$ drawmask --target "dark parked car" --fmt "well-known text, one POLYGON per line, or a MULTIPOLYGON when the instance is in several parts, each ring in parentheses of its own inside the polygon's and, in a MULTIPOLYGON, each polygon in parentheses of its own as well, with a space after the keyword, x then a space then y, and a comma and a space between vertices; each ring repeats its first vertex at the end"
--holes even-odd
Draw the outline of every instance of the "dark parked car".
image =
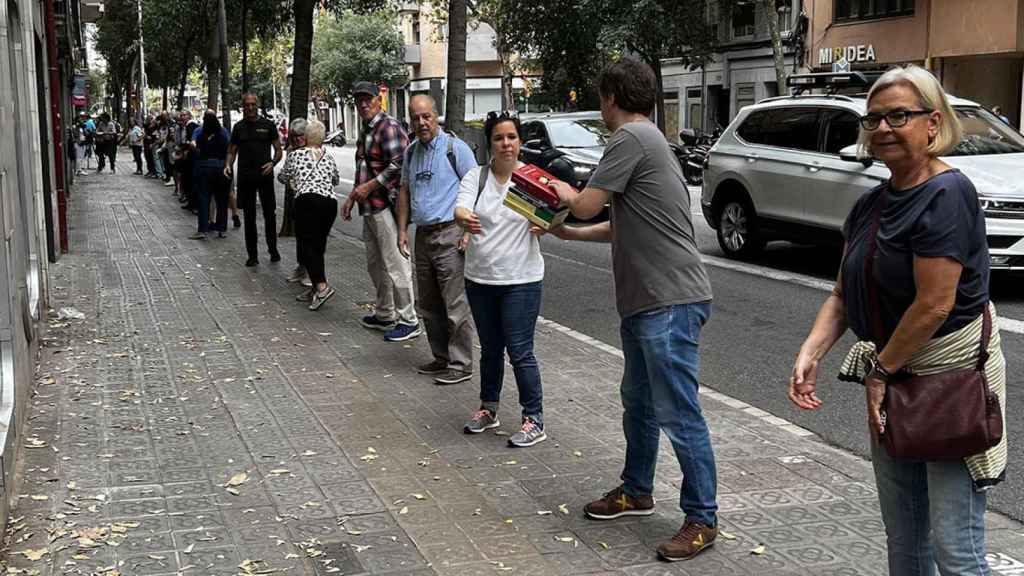
POLYGON ((602 119, 599 111, 570 113, 554 113, 536 116, 531 115, 523 117, 524 142, 521 148, 521 158, 523 162, 536 165, 578 188, 585 186, 603 154, 606 143, 611 134, 602 119))

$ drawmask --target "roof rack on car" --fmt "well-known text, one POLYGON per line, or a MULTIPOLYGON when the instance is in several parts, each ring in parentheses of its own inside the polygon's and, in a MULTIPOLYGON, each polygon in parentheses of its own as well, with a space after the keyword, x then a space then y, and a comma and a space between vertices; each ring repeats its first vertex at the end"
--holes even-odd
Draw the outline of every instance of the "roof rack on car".
POLYGON ((758 104, 775 101, 783 100, 806 99, 810 99, 814 98, 821 99, 829 99, 855 102, 856 98, 845 95, 833 94, 795 94, 789 95, 771 97, 760 100, 758 104))
POLYGON ((872 73, 857 71, 837 73, 812 73, 791 75, 787 80, 787 85, 792 91, 794 96, 798 96, 809 90, 816 89, 824 89, 826 94, 833 95, 839 90, 844 88, 859 87, 869 88, 878 78, 881 73, 872 73))

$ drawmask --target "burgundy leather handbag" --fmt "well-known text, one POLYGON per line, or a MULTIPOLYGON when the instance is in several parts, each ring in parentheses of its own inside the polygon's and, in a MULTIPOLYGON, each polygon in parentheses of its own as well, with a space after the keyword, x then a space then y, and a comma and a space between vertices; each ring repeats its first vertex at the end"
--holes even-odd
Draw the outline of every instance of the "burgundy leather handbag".
MULTIPOLYGON (((889 454, 895 458, 924 461, 961 459, 984 451, 998 444, 1003 437, 1003 422, 998 396, 989 389, 985 373, 992 328, 992 322, 987 303, 983 315, 983 323, 978 361, 973 367, 928 375, 913 375, 903 371, 893 375, 888 382, 882 405, 885 425, 880 440, 889 454)), ((873 273, 873 263, 884 198, 884 192, 874 208, 865 259, 865 276, 876 341, 882 342, 883 329, 873 273)))

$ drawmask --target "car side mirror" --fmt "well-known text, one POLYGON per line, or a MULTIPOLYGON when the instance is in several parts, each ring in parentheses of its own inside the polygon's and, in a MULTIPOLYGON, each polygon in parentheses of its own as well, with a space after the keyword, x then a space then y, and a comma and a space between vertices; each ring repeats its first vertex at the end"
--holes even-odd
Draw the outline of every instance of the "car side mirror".
POLYGON ((548 147, 544 145, 543 140, 539 139, 534 139, 528 140, 523 144, 523 148, 527 148, 532 150, 541 151, 545 150, 548 147))
POLYGON ((840 159, 849 162, 856 162, 861 164, 866 168, 872 167, 874 159, 869 156, 862 157, 858 155, 858 145, 855 144, 842 148, 839 153, 840 159))

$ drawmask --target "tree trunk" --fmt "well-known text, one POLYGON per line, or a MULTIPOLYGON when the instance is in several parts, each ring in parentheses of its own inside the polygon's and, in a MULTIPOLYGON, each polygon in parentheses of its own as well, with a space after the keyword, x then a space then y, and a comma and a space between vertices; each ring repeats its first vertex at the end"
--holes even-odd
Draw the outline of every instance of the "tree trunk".
POLYGON ((220 45, 218 39, 218 32, 215 31, 211 39, 211 50, 206 64, 207 76, 207 96, 206 109, 217 110, 219 103, 220 73, 221 69, 220 62, 220 45))
MULTIPOLYGON (((308 113, 311 55, 313 36, 313 20, 314 4, 312 0, 294 0, 294 11, 295 28, 292 77, 289 100, 289 122, 296 118, 306 118, 308 113)), ((281 229, 278 236, 293 236, 293 220, 294 194, 288 194, 286 190, 281 229)))
POLYGON ((665 103, 663 85, 663 77, 660 60, 653 62, 648 62, 655 74, 658 93, 656 100, 656 124, 659 130, 664 134, 665 128, 665 103))
POLYGON ((447 83, 445 98, 445 130, 452 132, 461 137, 464 136, 465 118, 466 64, 467 14, 466 0, 449 0, 447 83))
MULTIPOLYGON (((497 36, 495 47, 502 67, 502 82, 501 86, 502 98, 502 110, 508 110, 515 109, 513 90, 514 72, 511 60, 500 33, 497 36)), ((493 24, 491 27, 497 29, 493 24)))
POLYGON ((167 110, 168 106, 168 101, 169 89, 166 84, 162 89, 162 103, 161 110, 167 110))
POLYGON ((190 60, 190 52, 191 42, 187 42, 182 49, 181 71, 178 91, 176 101, 176 109, 181 110, 184 105, 184 93, 185 91, 190 60))
POLYGON ((242 93, 249 92, 248 61, 247 34, 247 4, 246 0, 241 0, 241 7, 241 60, 242 93))
POLYGON ((231 102, 229 96, 229 82, 230 78, 229 61, 229 57, 227 45, 227 32, 225 0, 219 0, 218 5, 218 44, 220 75, 221 107, 223 111, 223 116, 222 123, 225 129, 231 131, 231 102))
POLYGON ((783 96, 787 91, 787 73, 785 64, 783 47, 779 23, 779 16, 775 0, 763 0, 768 28, 771 40, 777 84, 778 94, 783 96))

